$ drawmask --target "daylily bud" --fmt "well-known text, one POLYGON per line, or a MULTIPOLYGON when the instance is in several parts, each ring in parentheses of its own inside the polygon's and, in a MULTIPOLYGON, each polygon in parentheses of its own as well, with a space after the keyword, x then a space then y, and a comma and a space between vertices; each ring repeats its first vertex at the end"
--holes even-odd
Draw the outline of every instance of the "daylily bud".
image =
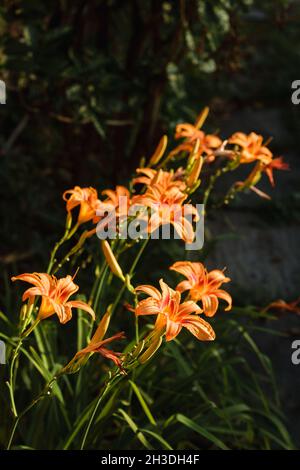
POLYGON ((87 362, 89 358, 89 356, 87 355, 85 355, 78 357, 75 355, 69 363, 62 369, 62 373, 65 374, 73 374, 78 372, 82 366, 84 366, 87 362))
POLYGON ((106 313, 105 313, 100 322, 91 340, 90 344, 93 344, 98 342, 102 340, 104 337, 108 328, 110 322, 111 316, 111 306, 109 306, 106 313))
POLYGON ((23 304, 20 311, 20 322, 19 326, 22 334, 29 324, 31 320, 31 316, 33 309, 34 305, 33 303, 29 301, 27 304, 23 304))
POLYGON ((262 175, 263 168, 263 164, 260 162, 256 164, 256 165, 250 174, 245 181, 245 187, 254 186, 258 183, 262 175))
POLYGON ((108 244, 107 240, 102 240, 101 243, 102 250, 108 264, 112 272, 123 281, 125 281, 125 278, 121 268, 117 260, 114 255, 109 243, 108 244))
POLYGON ((195 145, 194 146, 189 156, 188 161, 187 168, 187 172, 190 172, 192 167, 193 167, 194 162, 197 157, 200 145, 200 139, 196 139, 195 145))
POLYGON ((209 113, 209 107, 205 107, 201 112, 197 118, 195 124, 196 129, 200 129, 203 125, 209 113))
POLYGON ((203 158, 201 157, 199 157, 195 159, 192 169, 188 177, 186 182, 188 187, 193 187, 197 182, 199 178, 200 173, 202 168, 203 162, 203 158))
POLYGON ((24 322, 27 316, 28 306, 27 304, 23 304, 20 311, 20 321, 23 322, 24 322))
POLYGON ((146 163, 146 160, 144 156, 142 157, 141 158, 139 165, 140 168, 144 168, 146 163))
POLYGON ((145 340, 143 340, 139 342, 136 346, 132 354, 132 359, 136 358, 140 355, 144 348, 145 344, 145 340))
POLYGON ((160 140, 158 145, 154 153, 150 159, 149 164, 149 166, 155 165, 159 162, 165 151, 167 146, 168 140, 167 136, 165 135, 163 135, 163 136, 160 140))
POLYGON ((149 360, 151 359, 151 358, 159 348, 161 346, 162 340, 162 336, 154 336, 152 341, 147 349, 138 359, 141 364, 143 364, 149 360))

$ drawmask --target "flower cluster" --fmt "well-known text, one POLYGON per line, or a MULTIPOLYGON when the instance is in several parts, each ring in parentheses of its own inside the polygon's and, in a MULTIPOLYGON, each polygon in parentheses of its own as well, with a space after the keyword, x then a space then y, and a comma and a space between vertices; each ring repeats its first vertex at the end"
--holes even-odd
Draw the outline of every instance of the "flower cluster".
MULTIPOLYGON (((119 185, 99 192, 96 188, 76 186, 63 192, 66 209, 65 233, 53 248, 46 271, 27 273, 11 277, 13 282, 19 280, 32 285, 23 293, 17 335, 13 336, 7 384, 14 423, 8 445, 10 449, 19 419, 42 399, 51 394, 53 384, 63 375, 76 373, 95 355, 109 361, 110 365, 101 366, 108 372, 98 399, 85 409, 92 410, 91 405, 96 406, 89 419, 82 443, 83 447, 100 402, 115 389, 104 408, 109 404, 109 414, 117 403, 117 383, 151 359, 164 343, 175 340, 183 329, 200 341, 215 341, 214 317, 222 306, 225 311, 232 310, 232 296, 223 288, 231 279, 220 269, 208 270, 196 256, 200 247, 196 242, 203 240, 203 220, 212 206, 210 196, 217 178, 227 171, 233 171, 240 166, 253 166, 245 181, 236 181, 226 194, 220 205, 230 202, 239 192, 251 189, 264 197, 269 197, 255 186, 265 172, 274 187, 273 170, 287 170, 288 166, 281 157, 274 157, 263 137, 253 132, 248 135, 238 131, 225 140, 214 134, 201 130, 209 112, 206 107, 197 118, 194 124, 184 123, 176 125, 175 140, 181 140, 173 150, 168 151, 168 138, 164 134, 146 165, 144 157, 127 187, 119 185), (43 376, 52 377, 41 392, 24 411, 18 414, 15 397, 19 354, 31 358, 24 341, 34 330, 39 352, 50 351, 42 323, 56 315, 61 325, 71 321, 73 308, 90 314, 81 317, 86 327, 79 320, 77 349, 63 367, 51 359, 42 370, 43 376), (173 276, 184 276, 170 287, 160 275, 159 287, 139 283, 137 279, 137 265, 150 239, 171 237, 170 226, 175 232, 174 238, 179 238, 187 244, 186 249, 194 249, 194 261, 174 260, 169 268, 173 276), (87 298, 82 292, 78 298, 79 287, 68 272, 89 266, 93 264, 94 274, 85 278, 92 280, 87 298), (124 350, 111 349, 111 343, 125 339, 126 322, 134 324, 135 337, 129 338, 124 350), (83 256, 86 246, 95 234, 99 238, 89 246, 87 258, 83 256), (155 317, 153 324, 146 323, 149 317, 155 317), (125 315, 124 306, 134 315, 125 315), (132 248, 137 251, 130 257, 132 248), (57 278, 62 269, 67 270, 57 278), (68 263, 73 263, 67 272, 68 263), (123 313, 123 320, 117 317, 123 313)), ((299 300, 289 303, 279 300, 268 305, 262 313, 270 310, 289 311, 300 315, 299 300)), ((147 405, 139 390, 133 388, 144 409, 147 405)), ((85 413, 75 426, 76 431, 89 413, 85 413)), ((132 380, 128 380, 132 387, 137 387, 132 380)), ((41 364, 33 357, 39 369, 41 364)))
MULTIPOLYGON (((263 137, 253 132, 248 135, 238 131, 225 140, 214 134, 207 134, 201 129, 209 113, 206 107, 199 115, 194 124, 184 123, 176 125, 175 138, 182 141, 172 150, 167 153, 168 139, 163 136, 146 166, 140 165, 127 188, 119 185, 114 189, 105 189, 100 196, 96 188, 76 186, 64 192, 63 197, 66 203, 67 218, 65 234, 53 249, 47 273, 27 273, 11 278, 27 282, 33 286, 24 292, 23 301, 28 303, 22 310, 22 324, 21 335, 26 336, 43 320, 55 314, 62 325, 72 319, 72 308, 85 310, 95 322, 98 305, 92 295, 88 303, 81 300, 69 300, 79 289, 71 275, 58 279, 54 274, 74 255, 79 256, 85 242, 100 229, 106 229, 113 217, 118 221, 114 229, 119 237, 116 244, 105 239, 100 242, 105 265, 124 285, 123 289, 134 298, 135 306, 130 308, 137 318, 149 315, 156 315, 156 321, 152 332, 146 342, 148 347, 143 357, 148 359, 153 351, 161 345, 162 337, 171 342, 184 327, 199 340, 210 341, 215 339, 215 333, 212 327, 202 316, 213 317, 218 310, 220 300, 226 302, 226 312, 232 308, 232 297, 220 287, 230 281, 223 271, 216 269, 209 272, 200 261, 176 261, 169 269, 186 277, 173 289, 160 279, 160 290, 150 285, 132 286, 132 276, 137 260, 127 273, 122 267, 122 253, 132 247, 138 240, 131 243, 122 239, 120 230, 125 218, 132 217, 132 209, 141 207, 141 217, 147 219, 147 236, 167 224, 172 225, 181 239, 189 244, 193 241, 195 233, 193 224, 199 220, 199 214, 189 198, 203 183, 205 206, 216 177, 227 171, 232 171, 240 165, 255 164, 246 182, 235 182, 231 195, 239 191, 250 188, 265 196, 256 186, 262 174, 266 173, 272 185, 274 185, 273 169, 287 170, 288 166, 281 157, 274 157, 263 137), (77 242, 59 262, 56 254, 63 243, 68 243, 81 226, 92 222, 92 227, 82 233, 77 242), (206 182, 205 165, 209 166, 212 177, 206 182), (147 294, 147 298, 139 299, 140 293, 147 294), (181 163, 170 168, 170 162, 175 164, 177 160, 181 163), (76 223, 71 224, 76 212, 76 223), (40 306, 35 307, 40 297, 40 306), (213 175, 215 165, 217 169, 213 175)), ((74 364, 81 365, 92 353, 97 352, 115 363, 124 372, 124 364, 128 364, 128 356, 107 349, 106 345, 115 340, 124 338, 124 332, 119 332, 105 339, 113 309, 108 308, 86 347, 77 352, 65 370, 74 370, 74 364)), ((103 270, 99 278, 94 281, 102 283, 103 270)))
POLYGON ((273 174, 273 170, 289 170, 289 165, 280 157, 275 157, 267 146, 268 142, 264 143, 261 135, 252 132, 248 135, 242 132, 237 132, 228 138, 222 141, 217 135, 210 134, 206 134, 199 128, 203 125, 208 113, 208 109, 205 109, 196 120, 195 124, 185 123, 176 125, 175 139, 185 139, 171 153, 172 157, 185 153, 189 154, 194 151, 195 142, 199 142, 196 154, 197 157, 204 156, 204 163, 209 164, 219 159, 225 158, 229 161, 229 165, 234 169, 240 165, 255 163, 256 164, 247 179, 243 182, 236 182, 235 186, 239 191, 248 188, 255 191, 259 196, 269 198, 269 196, 257 189, 256 185, 259 181, 263 173, 266 173, 272 186, 275 185, 273 174))
POLYGON ((166 340, 169 341, 175 338, 180 332, 183 327, 190 331, 197 339, 204 341, 210 341, 215 339, 215 333, 210 324, 201 318, 200 313, 210 317, 214 316, 218 309, 219 305, 218 298, 225 300, 228 304, 225 310, 230 310, 232 306, 232 300, 230 294, 223 290, 219 289, 222 284, 230 281, 230 278, 224 276, 223 271, 215 270, 208 272, 202 263, 198 262, 182 262, 173 263, 170 269, 179 272, 185 276, 186 280, 179 283, 174 290, 170 287, 161 279, 159 283, 160 285, 160 291, 156 288, 150 285, 141 285, 136 288, 136 292, 143 292, 149 296, 145 299, 141 300, 137 305, 135 309, 136 316, 147 315, 157 315, 157 318, 154 329, 162 334, 166 333, 166 340), (182 302, 182 293, 186 291, 188 292, 186 300, 182 302), (202 308, 196 303, 201 302, 202 308))

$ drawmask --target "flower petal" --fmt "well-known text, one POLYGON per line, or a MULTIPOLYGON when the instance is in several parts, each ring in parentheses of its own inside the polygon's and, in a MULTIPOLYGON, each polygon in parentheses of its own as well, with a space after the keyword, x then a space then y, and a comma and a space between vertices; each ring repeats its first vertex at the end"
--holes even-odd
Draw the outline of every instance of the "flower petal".
POLYGON ((210 294, 212 295, 204 295, 201 299, 203 307, 203 311, 205 315, 210 317, 214 316, 218 308, 219 304, 218 299, 216 295, 210 294))
POLYGON ((232 298, 230 294, 223 290, 217 290, 213 293, 219 298, 225 300, 228 304, 228 305, 225 309, 225 311, 227 311, 231 310, 232 306, 232 298))
POLYGON ((173 321, 168 318, 167 317, 166 332, 166 341, 170 341, 174 339, 180 332, 182 328, 182 326, 180 323, 176 322, 173 321))
POLYGON ((207 281, 209 284, 211 289, 212 288, 216 288, 216 289, 223 283, 227 283, 231 281, 231 279, 230 278, 225 276, 224 272, 221 270, 216 269, 211 271, 210 271, 207 276, 207 281))
POLYGON ((71 320, 72 316, 71 306, 66 304, 61 304, 54 302, 53 301, 53 305, 55 312, 57 315, 59 319, 60 323, 64 324, 71 320))
POLYGON ((70 301, 65 304, 65 305, 70 307, 71 308, 77 308, 85 311, 89 313, 93 319, 94 321, 95 319, 95 313, 93 309, 86 303, 82 301, 78 300, 76 301, 70 301))
MULTIPOLYGON (((161 309, 163 309, 169 305, 170 303, 171 298, 174 297, 175 291, 168 286, 163 280, 164 279, 160 279, 159 283, 162 291, 161 302, 160 307, 161 305, 161 309)), ((179 300, 180 302, 180 298, 179 296, 179 300)))
POLYGON ((181 239, 187 243, 192 243, 194 239, 194 232, 192 224, 186 219, 182 216, 179 220, 173 221, 172 222, 173 225, 181 239))
POLYGON ((180 292, 181 293, 187 290, 190 290, 192 288, 192 284, 191 282, 186 280, 181 282, 176 286, 176 290, 180 292))
POLYGON ((183 327, 187 328, 196 338, 202 341, 211 341, 215 339, 215 333, 213 329, 210 324, 198 316, 190 315, 184 320, 182 322, 183 327))
POLYGON ((159 301, 161 298, 161 294, 158 289, 150 285, 141 285, 137 287, 136 286, 135 291, 139 292, 143 292, 153 298, 159 301))
POLYGON ((202 313, 203 310, 193 301, 190 300, 190 301, 183 302, 179 307, 178 311, 178 315, 186 317, 185 316, 191 313, 202 313))
POLYGON ((160 313, 161 311, 159 304, 155 299, 151 298, 147 298, 139 302, 135 310, 135 314, 138 316, 143 315, 156 315, 160 313))

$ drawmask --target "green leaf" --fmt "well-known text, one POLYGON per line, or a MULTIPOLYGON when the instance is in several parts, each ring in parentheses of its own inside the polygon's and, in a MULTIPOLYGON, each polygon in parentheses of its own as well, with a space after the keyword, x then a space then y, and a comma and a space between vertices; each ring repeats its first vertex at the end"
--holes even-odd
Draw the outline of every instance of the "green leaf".
POLYGON ((176 417, 177 421, 184 425, 185 426, 191 429, 195 432, 201 435, 219 448, 223 450, 229 450, 229 449, 221 440, 205 429, 199 425, 189 418, 181 414, 177 414, 176 417))
POLYGON ((170 450, 174 450, 173 449, 171 446, 162 436, 155 432, 147 429, 142 429, 143 433, 144 433, 148 434, 154 438, 163 445, 164 449, 170 450))
POLYGON ((153 448, 144 435, 133 420, 132 419, 123 409, 119 408, 118 411, 120 413, 127 423, 138 439, 144 446, 146 448, 149 450, 153 449, 153 448))
POLYGON ((129 384, 130 384, 140 403, 150 423, 156 426, 157 424, 145 400, 144 399, 140 390, 138 387, 133 381, 129 380, 129 384))
MULTIPOLYGON (((36 351, 35 351, 33 347, 30 347, 30 354, 26 349, 22 348, 21 350, 22 352, 28 359, 38 371, 46 381, 46 382, 50 382, 53 377, 53 373, 52 375, 46 367, 45 367, 43 362, 36 351)), ((56 381, 53 385, 53 392, 57 397, 62 404, 65 404, 64 399, 61 391, 59 386, 56 381)))

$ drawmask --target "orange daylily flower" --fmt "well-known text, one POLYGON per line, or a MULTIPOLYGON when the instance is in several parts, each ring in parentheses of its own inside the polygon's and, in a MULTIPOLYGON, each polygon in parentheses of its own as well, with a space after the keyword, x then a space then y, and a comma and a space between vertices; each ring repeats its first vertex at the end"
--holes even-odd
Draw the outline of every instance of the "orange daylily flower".
POLYGON ((121 370, 123 370, 122 366, 122 362, 120 358, 123 354, 118 352, 115 352, 106 348, 105 346, 110 343, 116 340, 122 339, 126 338, 124 332, 120 332, 111 337, 107 338, 103 340, 98 340, 97 335, 97 329, 95 334, 92 338, 87 347, 84 348, 76 353, 75 358, 84 355, 92 353, 99 353, 105 358, 112 360, 121 370))
POLYGON ((107 210, 111 209, 115 210, 118 216, 127 215, 130 204, 131 203, 130 198, 130 192, 126 187, 118 185, 114 190, 109 189, 102 191, 102 194, 107 196, 107 199, 100 204, 107 207, 107 210), (121 198, 125 198, 121 202, 121 198))
POLYGON ((265 312, 271 309, 275 309, 279 310, 292 312, 297 314, 300 315, 300 296, 299 298, 292 302, 286 302, 285 300, 279 299, 269 304, 263 311, 264 312, 265 312))
POLYGON ((166 190, 173 186, 179 187, 177 188, 182 191, 186 190, 186 185, 183 180, 184 172, 183 168, 180 168, 174 172, 173 170, 170 171, 156 170, 149 168, 137 168, 136 171, 137 173, 143 175, 137 177, 132 180, 133 185, 138 184, 143 184, 149 186, 156 184, 163 186, 166 190))
POLYGON ((248 135, 241 132, 237 132, 228 139, 228 143, 237 145, 242 148, 241 154, 240 163, 250 163, 255 161, 259 161, 243 185, 241 182, 236 183, 240 186, 248 187, 262 197, 270 199, 269 196, 256 188, 254 180, 258 181, 262 172, 266 173, 272 186, 275 186, 273 174, 273 169, 284 170, 289 170, 289 165, 283 161, 282 157, 273 158, 272 152, 268 149, 266 145, 263 145, 263 137, 253 132, 248 135))
POLYGON ((95 314, 93 310, 89 305, 82 301, 68 301, 69 297, 78 291, 79 287, 73 282, 73 278, 69 275, 58 280, 55 276, 44 273, 26 273, 24 274, 12 277, 12 281, 20 280, 31 284, 34 286, 25 291, 22 298, 23 301, 29 299, 30 303, 34 302, 36 296, 41 296, 42 299, 37 319, 42 320, 51 316, 56 313, 59 319, 60 323, 64 324, 72 318, 72 308, 78 308, 88 312, 95 320, 95 314))
POLYGON ((253 132, 248 135, 241 132, 237 132, 228 139, 228 143, 231 144, 237 145, 242 148, 241 154, 240 163, 250 163, 259 160, 265 164, 270 163, 273 157, 272 153, 263 143, 263 137, 253 132))
POLYGON ((148 225, 148 232, 151 233, 157 230, 160 226, 172 224, 181 238, 187 243, 192 243, 194 236, 194 232, 192 224, 186 217, 191 215, 196 222, 199 218, 198 212, 195 207, 190 204, 182 205, 188 196, 180 191, 177 187, 173 186, 166 190, 161 184, 154 184, 148 188, 145 194, 133 197, 132 201, 134 205, 140 205, 148 207, 151 209, 151 214, 148 225))
POLYGON ((194 146, 196 141, 199 140, 199 146, 197 149, 196 155, 199 157, 204 154, 207 156, 213 156, 214 151, 219 148, 222 144, 222 140, 218 136, 211 134, 205 134, 201 129, 207 117, 209 112, 209 108, 205 107, 200 113, 196 120, 194 124, 186 123, 181 123, 176 126, 175 135, 175 139, 179 139, 184 138, 185 140, 182 144, 178 145, 169 155, 175 155, 181 152, 186 152, 190 153, 195 152, 194 146))
POLYGON ((157 315, 155 326, 156 331, 166 332, 166 340, 171 341, 179 334, 182 328, 186 328, 198 339, 204 341, 210 341, 215 339, 215 333, 210 325, 197 315, 192 314, 201 312, 200 308, 195 302, 191 300, 181 303, 181 293, 172 289, 161 279, 159 282, 161 291, 150 285, 143 285, 139 286, 134 290, 147 294, 149 297, 139 302, 135 309, 136 316, 147 315, 157 315))
POLYGON ((239 181, 235 183, 236 187, 240 190, 248 188, 257 193, 261 197, 267 199, 271 199, 269 195, 260 190, 255 186, 261 178, 262 173, 266 173, 273 188, 275 185, 273 174, 273 169, 284 170, 289 170, 289 165, 283 161, 282 156, 277 158, 273 159, 267 164, 263 163, 262 161, 258 161, 248 177, 246 179, 244 182, 239 181))
POLYGON ((227 311, 231 309, 232 305, 232 299, 230 294, 220 288, 221 285, 230 281, 230 278, 225 276, 222 270, 213 270, 208 272, 202 263, 196 262, 183 261, 181 262, 176 262, 169 268, 172 270, 182 274, 188 279, 179 283, 175 289, 181 293, 188 290, 189 290, 189 297, 196 302, 201 301, 204 314, 210 317, 214 316, 219 306, 219 299, 225 300, 229 305, 224 309, 227 311))
POLYGON ((98 215, 102 210, 103 214, 107 212, 109 214, 101 221, 101 216, 97 216, 94 220, 95 223, 98 223, 97 230, 103 229, 109 222, 109 220, 113 220, 115 217, 119 222, 128 215, 128 212, 131 205, 130 192, 126 187, 118 185, 114 190, 108 189, 101 192, 108 197, 98 205, 98 215))
POLYGON ((195 123, 193 124, 187 123, 183 123, 179 124, 176 126, 175 137, 177 139, 182 138, 186 138, 195 140, 201 137, 201 135, 202 135, 200 130, 204 123, 209 113, 209 108, 205 107, 200 113, 197 117, 195 123))
POLYGON ((80 206, 78 218, 78 224, 81 224, 90 220, 94 219, 98 207, 101 201, 98 198, 97 190, 91 187, 82 188, 78 186, 75 186, 74 189, 68 190, 63 193, 63 199, 67 202, 66 207, 69 214, 75 207, 80 206))
POLYGON ((201 130, 190 124, 179 124, 176 128, 175 138, 177 139, 185 137, 186 139, 183 143, 177 146, 171 153, 171 155, 175 155, 181 152, 185 151, 190 153, 193 151, 195 142, 198 139, 200 143, 197 151, 197 155, 200 156, 204 154, 208 156, 212 155, 215 150, 219 148, 222 144, 222 140, 218 136, 211 134, 206 134, 201 130))
POLYGON ((265 166, 261 161, 258 161, 254 167, 251 172, 245 180, 246 181, 237 181, 234 185, 235 188, 239 191, 241 191, 245 189, 249 189, 256 193, 259 196, 265 199, 271 200, 270 196, 256 187, 256 185, 259 181, 264 170, 265 166))
POLYGON ((263 170, 267 175, 272 186, 274 187, 275 185, 273 174, 273 169, 280 170, 289 170, 290 168, 288 163, 284 162, 282 157, 279 157, 272 159, 271 162, 266 165, 265 166, 263 170))
POLYGON ((196 128, 193 124, 187 123, 181 123, 176 126, 175 135, 175 139, 179 139, 183 138, 187 139, 191 142, 192 142, 198 139, 201 140, 203 133, 201 130, 196 128))

